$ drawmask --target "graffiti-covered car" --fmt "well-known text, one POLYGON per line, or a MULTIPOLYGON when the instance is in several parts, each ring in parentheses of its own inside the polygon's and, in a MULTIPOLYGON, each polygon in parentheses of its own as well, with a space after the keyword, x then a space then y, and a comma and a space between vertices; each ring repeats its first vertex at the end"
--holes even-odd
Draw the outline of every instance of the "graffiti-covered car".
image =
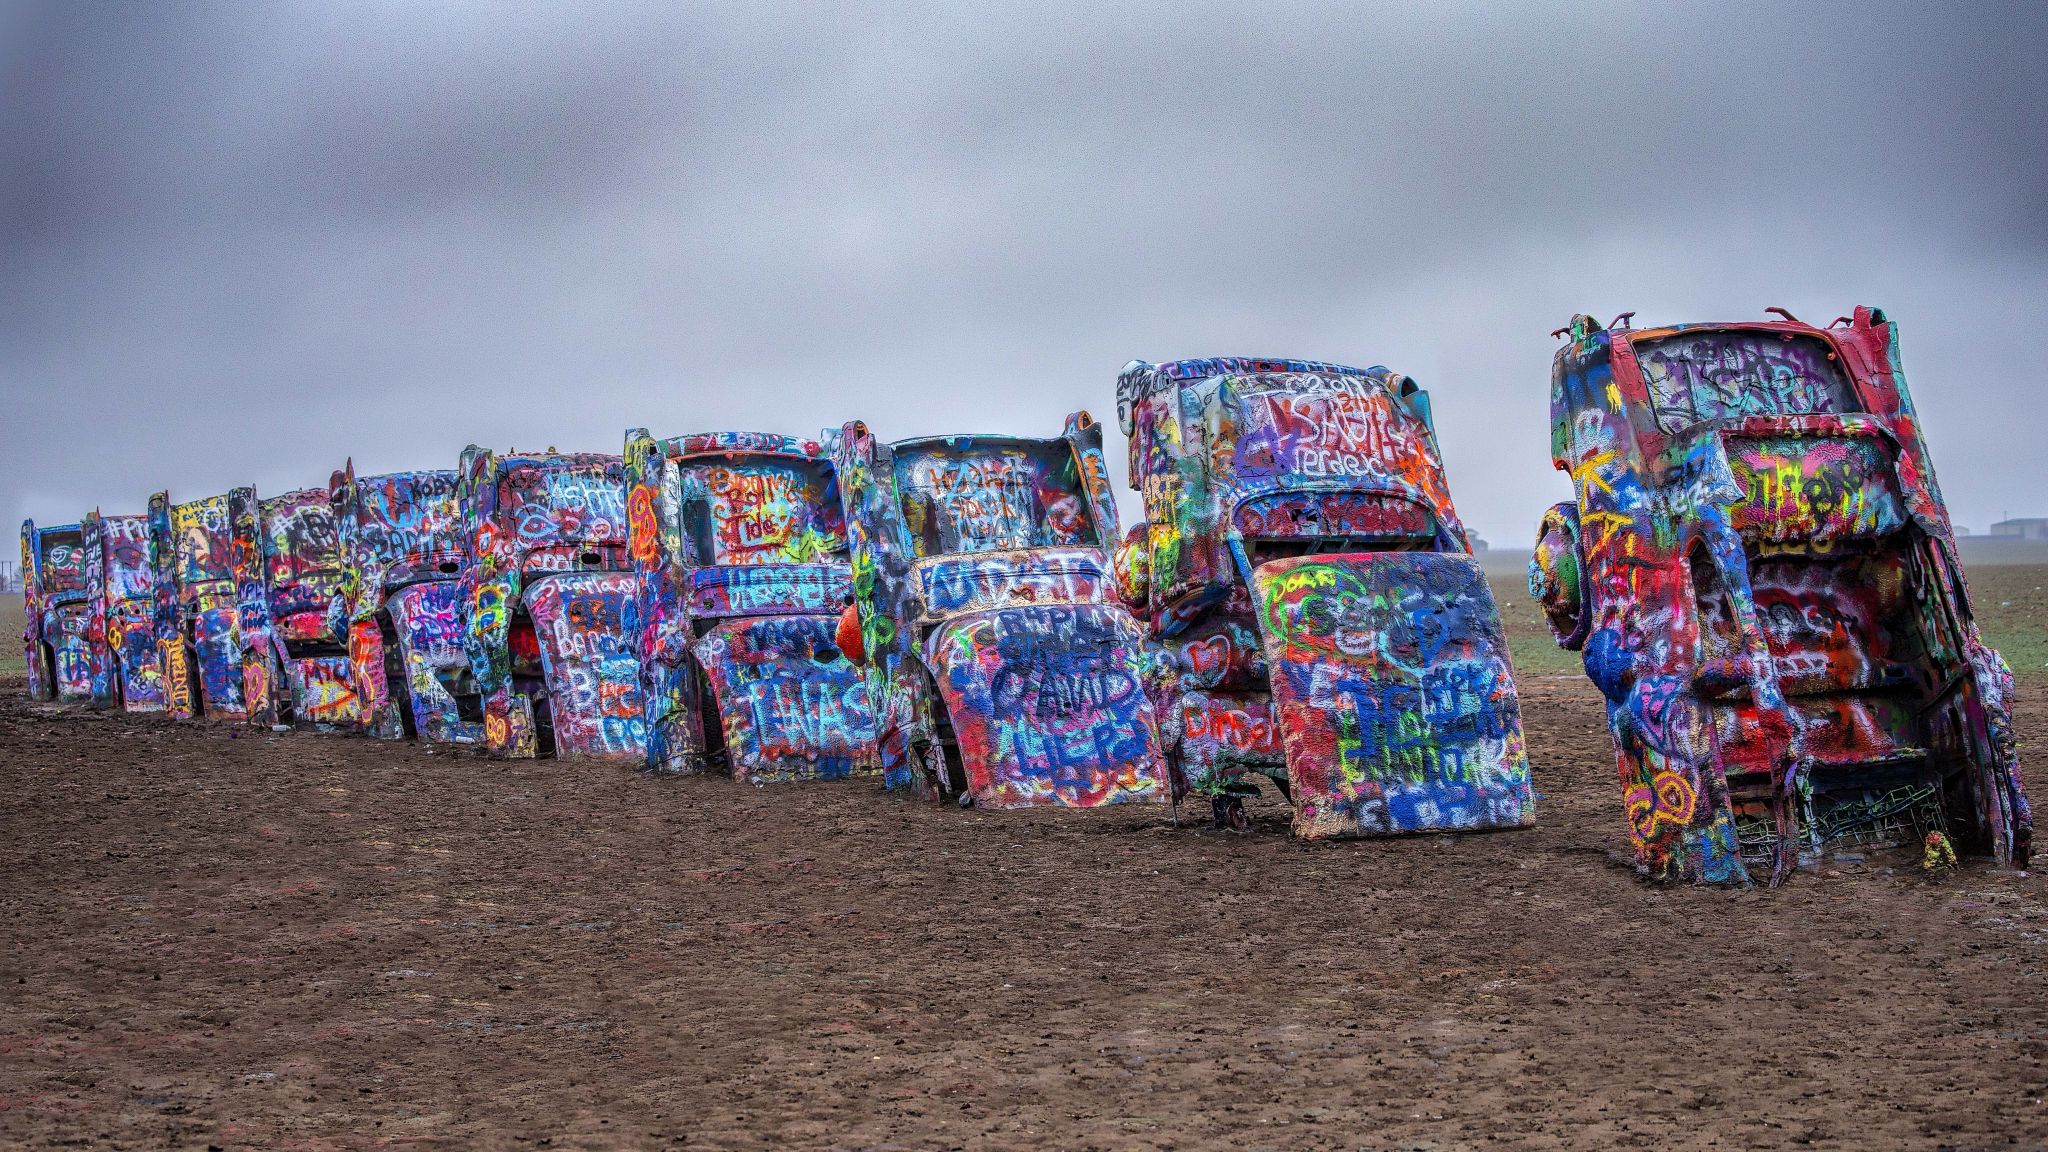
POLYGON ((253 488, 231 492, 230 511, 236 550, 245 696, 253 722, 266 725, 307 724, 322 728, 355 725, 358 710, 344 634, 336 630, 331 612, 342 582, 342 559, 327 487, 298 489, 260 500, 253 488))
POLYGON ((30 698, 84 703, 93 700, 97 650, 91 636, 83 533, 78 523, 41 527, 28 519, 21 528, 22 573, 25 619, 23 638, 30 698))
POLYGON ((472 446, 462 456, 459 496, 473 545, 463 583, 468 619, 464 643, 483 703, 484 745, 494 756, 644 759, 647 750, 636 652, 639 630, 637 579, 629 555, 623 459, 620 455, 587 453, 495 453, 472 446))
POLYGON ((1759 871, 1775 881, 1832 850, 1949 838, 1956 848, 2023 864, 2032 834, 2010 717, 2011 673, 1977 635, 1949 521, 1902 372, 1897 328, 1879 310, 1861 307, 1820 330, 1777 310, 1779 320, 1639 329, 1575 316, 1555 359, 1551 387, 1552 457, 1577 497, 1544 515, 1529 580, 1561 644, 1582 653, 1585 670, 1605 698, 1638 868, 1654 877, 1745 884, 1759 871))
POLYGON ((1279 782, 1293 804, 1293 832, 1311 838, 1518 827, 1534 822, 1534 805, 1514 683, 1499 614, 1451 501, 1425 392, 1400 373, 1303 361, 1223 358, 1127 365, 1118 380, 1119 420, 1129 440, 1130 476, 1148 515, 1118 554, 1119 589, 1180 667, 1173 753, 1184 787, 1210 797, 1218 825, 1246 826, 1242 802, 1262 775, 1279 782))
POLYGON ((156 566, 154 618, 159 667, 163 679, 167 709, 177 718, 211 717, 247 720, 239 620, 236 555, 228 493, 173 505, 166 491, 152 495, 149 505, 150 550, 156 566))
POLYGON ((850 568, 842 502, 831 459, 819 441, 762 433, 706 433, 657 441, 643 428, 626 436, 631 554, 640 575, 640 664, 650 768, 693 772, 722 761, 737 780, 833 779, 879 769, 865 675, 836 646, 838 616, 850 597, 850 568))
POLYGON ((94 697, 129 712, 161 711, 165 706, 165 692, 157 650, 154 618, 156 561, 151 548, 148 516, 139 514, 106 516, 94 511, 82 523, 88 605, 92 615, 87 634, 98 651, 94 697))
POLYGON ((398 739, 413 735, 429 743, 476 744, 482 740, 482 702, 464 645, 466 614, 461 578, 469 551, 454 469, 426 470, 357 477, 352 461, 330 478, 329 499, 340 541, 343 569, 334 630, 346 637, 359 729, 377 738, 398 739))
POLYGON ((1135 619, 1111 594, 1109 550, 1117 536, 1117 511, 1103 462, 1100 428, 1085 412, 1072 415, 1058 439, 965 435, 881 443, 859 421, 844 426, 835 455, 852 546, 856 628, 843 629, 868 665, 885 780, 927 796, 998 808, 1167 800, 1170 794, 1154 702, 1165 669, 1135 619))

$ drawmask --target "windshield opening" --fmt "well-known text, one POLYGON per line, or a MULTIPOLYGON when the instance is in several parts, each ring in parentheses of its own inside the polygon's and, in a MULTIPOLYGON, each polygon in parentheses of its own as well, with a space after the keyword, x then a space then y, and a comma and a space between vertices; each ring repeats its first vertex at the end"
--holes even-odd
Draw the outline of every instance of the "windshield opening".
POLYGON ((464 551, 465 544, 455 472, 404 473, 358 480, 354 530, 357 547, 377 557, 393 561, 409 556, 421 558, 464 551))
POLYGON ((607 467, 578 465, 557 467, 519 466, 510 469, 500 482, 498 518, 522 549, 584 543, 621 545, 626 539, 626 508, 622 481, 607 467))
POLYGON ((100 522, 108 595, 113 601, 151 596, 154 579, 148 546, 147 519, 141 516, 104 517, 100 522))
POLYGON ((42 588, 47 592, 79 591, 84 587, 84 559, 81 533, 76 531, 46 532, 40 536, 42 588))
POLYGON ((323 495, 314 499, 281 498, 277 504, 264 502, 261 514, 269 535, 267 550, 268 576, 273 585, 282 585, 316 571, 331 570, 339 567, 339 541, 331 511, 323 495))
POLYGON ((900 450, 895 460, 902 511, 918 558, 1049 546, 1103 546, 1086 503, 1077 461, 1065 441, 964 448, 941 446, 900 450))
POLYGON ((683 460, 680 465, 682 496, 679 512, 682 529, 699 564, 715 566, 822 563, 845 551, 847 545, 839 496, 831 465, 826 461, 776 457, 737 458, 712 461, 683 460))
POLYGON ((1859 410, 1854 388, 1837 354, 1826 340, 1817 336, 1754 330, 1699 330, 1634 343, 1633 347, 1661 430, 1671 435, 1703 422, 1762 416, 1851 413, 1859 410))
POLYGON ((184 585, 234 578, 230 554, 227 497, 223 495, 175 506, 169 509, 177 578, 184 585))

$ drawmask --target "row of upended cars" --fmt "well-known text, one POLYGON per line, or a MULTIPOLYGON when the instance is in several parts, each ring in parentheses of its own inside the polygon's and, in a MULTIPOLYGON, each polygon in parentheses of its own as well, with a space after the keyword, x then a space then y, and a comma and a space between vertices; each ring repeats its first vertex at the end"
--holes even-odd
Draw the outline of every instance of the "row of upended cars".
MULTIPOLYGON (((1123 534, 1097 422, 1076 412, 1056 437, 961 435, 884 442, 859 421, 813 440, 763 433, 627 434, 622 454, 464 451, 456 468, 359 477, 346 466, 324 486, 262 498, 252 488, 54 527, 23 526, 30 693, 39 698, 476 747, 493 756, 614 759, 762 782, 869 775, 924 797, 992 808, 1208 799, 1218 825, 1248 828, 1243 803, 1266 780, 1289 800, 1296 835, 1313 839, 1522 828, 1536 818, 1520 712, 1500 616, 1452 503, 1425 392, 1401 373, 1302 361, 1229 358, 1130 364, 1117 379, 1118 418, 1147 520, 1123 534)), ((1658 877, 1746 884, 1840 852, 1947 838, 1962 850, 2024 865, 2031 828, 2010 720, 2011 673, 1977 637, 1952 535, 1899 366, 1897 332, 1881 311, 1862 308, 1822 329, 1793 320, 1644 329, 1574 317, 1552 372, 1552 455, 1576 494, 1542 518, 1529 588, 1605 698, 1639 870, 1658 877)))

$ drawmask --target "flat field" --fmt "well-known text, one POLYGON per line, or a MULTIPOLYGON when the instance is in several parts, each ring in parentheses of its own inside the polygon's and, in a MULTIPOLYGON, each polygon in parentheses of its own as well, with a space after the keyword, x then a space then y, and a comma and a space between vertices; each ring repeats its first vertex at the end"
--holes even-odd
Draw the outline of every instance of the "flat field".
POLYGON ((24 656, 21 638, 25 622, 22 596, 12 593, 0 593, 0 675, 25 674, 24 656))
MULTIPOLYGON (((864 782, 757 789, 718 779, 658 779, 618 766, 502 763, 334 736, 264 732, 27 704, 16 676, 0 686, 0 1148, 1123 1148, 2004 1147, 2048 1141, 2048 891, 2040 877, 1973 864, 1931 880, 1902 857, 1835 865, 1771 891, 1647 887, 1612 859, 1624 840, 1602 710, 1582 678, 1521 665, 1525 716, 1541 798, 1530 832, 1320 845, 1292 842, 1276 803, 1245 838, 1173 823, 1165 809, 986 814, 895 799, 864 782)), ((2015 637, 2041 618, 2040 570, 1974 577, 1981 608, 2005 602, 2015 637)), ((2018 724, 2030 753, 2048 732, 2048 682, 2025 669, 2018 724)), ((2048 797, 2039 758, 2028 784, 2048 797)))

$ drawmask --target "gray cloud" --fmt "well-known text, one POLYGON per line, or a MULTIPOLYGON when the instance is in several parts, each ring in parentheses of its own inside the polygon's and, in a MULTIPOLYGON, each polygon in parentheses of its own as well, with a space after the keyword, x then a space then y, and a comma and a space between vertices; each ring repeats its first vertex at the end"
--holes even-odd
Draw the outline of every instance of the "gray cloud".
POLYGON ((1822 322, 1858 303, 1883 304, 1903 325, 1907 364, 1954 513, 1966 525, 2048 507, 2035 329, 2048 311, 2047 8, 1754 5, 1693 14, 1591 4, 1503 14, 1488 6, 1090 6, 1062 10, 731 6, 52 5, 0 8, 0 510, 50 520, 139 507, 156 486, 192 497, 247 482, 269 491, 321 481, 348 454, 366 469, 449 465, 464 443, 616 449, 624 427, 817 429, 858 415, 884 434, 1051 429, 1074 406, 1110 415, 1114 373, 1127 359, 1244 352, 1390 364, 1431 387, 1461 512, 1497 544, 1521 546, 1542 506, 1566 493, 1547 462, 1548 332, 1580 309, 1658 321, 1743 318, 1775 303, 1822 322))

